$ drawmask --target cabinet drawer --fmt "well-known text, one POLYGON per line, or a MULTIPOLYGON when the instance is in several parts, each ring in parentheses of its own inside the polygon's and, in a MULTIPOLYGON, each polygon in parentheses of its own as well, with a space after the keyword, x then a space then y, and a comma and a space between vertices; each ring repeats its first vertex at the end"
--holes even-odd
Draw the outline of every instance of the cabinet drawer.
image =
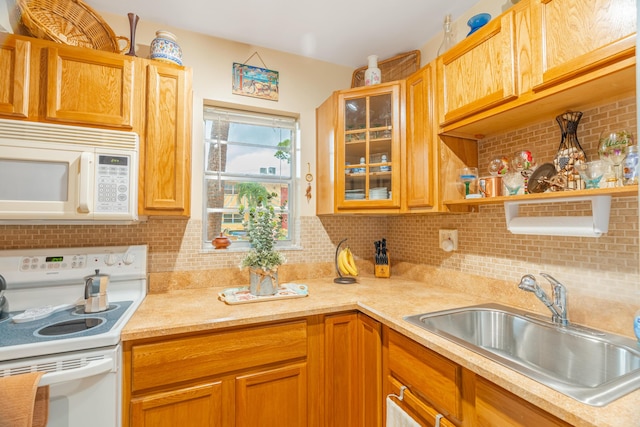
POLYGON ((305 357, 307 352, 307 335, 306 320, 219 332, 209 334, 171 339, 154 343, 134 345, 132 349, 132 392, 225 373, 292 359, 305 357))
MULTIPOLYGON (((410 390, 406 390, 402 393, 403 399, 402 401, 395 400, 398 405, 406 412, 407 412, 415 419, 420 420, 421 424, 431 427, 438 425, 441 427, 455 427, 455 425, 445 418, 436 410, 412 394, 410 390)), ((400 390, 402 386, 398 381, 389 376, 388 380, 392 391, 396 396, 400 396, 400 390)))
POLYGON ((389 329, 388 350, 388 364, 391 375, 396 378, 403 384, 409 386, 412 393, 432 403, 437 410, 442 412, 446 416, 451 416, 459 421, 462 417, 461 392, 462 370, 460 366, 415 342, 389 329))

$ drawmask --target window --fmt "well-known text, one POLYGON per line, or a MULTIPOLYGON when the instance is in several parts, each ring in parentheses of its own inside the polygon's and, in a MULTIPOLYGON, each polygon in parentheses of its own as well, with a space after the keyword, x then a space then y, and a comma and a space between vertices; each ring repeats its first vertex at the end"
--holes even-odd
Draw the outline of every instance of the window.
POLYGON ((288 219, 295 218, 294 205, 295 171, 294 158, 298 125, 296 118, 215 107, 204 106, 204 204, 203 239, 205 248, 212 248, 212 240, 222 232, 232 240, 234 247, 249 246, 239 210, 240 206, 250 207, 270 194, 276 194, 270 200, 281 216, 282 231, 278 246, 292 246, 295 222, 288 219))

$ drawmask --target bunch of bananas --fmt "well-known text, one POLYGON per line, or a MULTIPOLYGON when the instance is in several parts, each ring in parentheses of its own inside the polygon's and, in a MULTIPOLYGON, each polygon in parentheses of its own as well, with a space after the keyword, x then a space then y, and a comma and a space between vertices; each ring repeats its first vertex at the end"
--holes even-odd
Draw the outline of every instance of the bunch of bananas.
POLYGON ((339 252, 338 257, 338 267, 341 273, 345 275, 358 276, 358 270, 352 253, 349 247, 345 247, 339 252))

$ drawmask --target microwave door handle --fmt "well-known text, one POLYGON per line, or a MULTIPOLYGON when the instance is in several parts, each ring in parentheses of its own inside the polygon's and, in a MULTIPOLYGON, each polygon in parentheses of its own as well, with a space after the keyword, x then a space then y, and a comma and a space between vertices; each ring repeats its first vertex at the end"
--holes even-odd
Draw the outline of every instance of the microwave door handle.
POLYGON ((89 204, 89 200, 91 200, 91 184, 90 179, 92 168, 91 166, 94 158, 94 154, 89 152, 82 152, 80 160, 79 189, 78 211, 82 213, 90 213, 89 204))

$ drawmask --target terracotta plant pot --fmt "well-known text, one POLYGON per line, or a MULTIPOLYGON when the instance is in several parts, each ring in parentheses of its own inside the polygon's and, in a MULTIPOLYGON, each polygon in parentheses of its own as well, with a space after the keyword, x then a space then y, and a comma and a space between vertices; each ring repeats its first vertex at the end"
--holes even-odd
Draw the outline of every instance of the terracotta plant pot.
POLYGON ((225 234, 221 233, 220 234, 220 235, 214 239, 213 240, 212 242, 216 250, 217 249, 227 249, 231 244, 231 242, 229 238, 223 235, 225 234))

